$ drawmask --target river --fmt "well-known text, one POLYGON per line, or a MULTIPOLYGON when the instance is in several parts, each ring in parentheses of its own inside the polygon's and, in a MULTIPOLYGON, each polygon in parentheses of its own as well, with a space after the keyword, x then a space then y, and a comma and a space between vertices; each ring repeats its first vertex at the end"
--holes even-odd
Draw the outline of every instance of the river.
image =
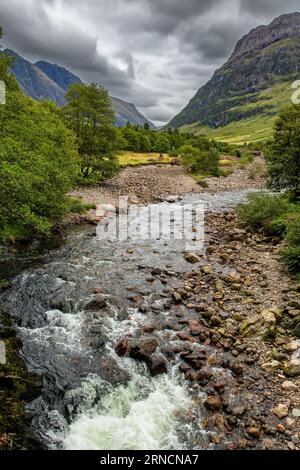
MULTIPOLYGON (((184 379, 178 367, 178 357, 169 355, 167 348, 174 336, 170 321, 174 312, 163 289, 180 285, 185 272, 195 268, 184 259, 182 242, 169 241, 165 239, 110 241, 99 240, 95 235, 95 227, 76 227, 69 230, 63 241, 57 238, 46 246, 35 245, 7 258, 2 264, 0 278, 12 278, 12 286, 0 296, 0 310, 11 317, 23 344, 21 352, 29 371, 43 376, 42 394, 27 406, 32 416, 32 431, 43 447, 49 449, 189 449, 210 448, 204 430, 189 418, 199 413, 189 385, 184 379), (157 340, 160 353, 164 355, 168 364, 168 373, 152 377, 144 363, 127 357, 119 357, 114 349, 122 338, 139 338, 144 327, 150 323, 157 325, 155 330, 147 334, 157 340), (145 314, 135 307, 134 296, 141 298, 152 307, 145 314), (98 308, 89 308, 99 293, 104 303, 98 308), (165 279, 157 278, 149 279, 154 268, 161 270, 165 279)), ((204 194, 185 197, 179 204, 203 202, 209 211, 222 211, 230 209, 245 198, 247 191, 237 191, 229 193, 204 194)), ((219 374, 227 373, 220 369, 219 374)))

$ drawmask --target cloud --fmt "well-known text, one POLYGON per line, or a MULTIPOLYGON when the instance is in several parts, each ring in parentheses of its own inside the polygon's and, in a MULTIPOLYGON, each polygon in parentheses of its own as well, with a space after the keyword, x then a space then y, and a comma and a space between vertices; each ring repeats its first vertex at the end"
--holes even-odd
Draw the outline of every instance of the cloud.
POLYGON ((252 28, 263 23, 267 23, 280 14, 299 10, 299 0, 287 0, 283 3, 277 0, 107 0, 11 0, 0 0, 1 14, 0 22, 5 34, 2 43, 32 61, 43 59, 66 67, 88 82, 95 81, 106 87, 112 95, 135 103, 147 117, 161 123, 168 120, 185 106, 195 93, 212 75, 214 71, 226 61, 238 40, 252 28))

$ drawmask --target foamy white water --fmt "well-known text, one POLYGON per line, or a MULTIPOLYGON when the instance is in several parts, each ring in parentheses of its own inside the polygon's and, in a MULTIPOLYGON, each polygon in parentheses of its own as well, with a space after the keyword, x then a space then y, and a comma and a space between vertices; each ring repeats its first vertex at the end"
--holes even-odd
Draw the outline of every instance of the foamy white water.
MULTIPOLYGON (((137 375, 125 386, 111 387, 111 391, 106 395, 98 406, 87 411, 70 425, 68 434, 64 443, 66 449, 71 450, 154 450, 181 449, 185 447, 178 437, 179 414, 188 411, 192 404, 185 386, 181 384, 176 374, 172 372, 168 375, 152 379, 137 375)), ((183 431, 181 422, 181 430, 187 435, 189 431, 189 426, 183 431)))

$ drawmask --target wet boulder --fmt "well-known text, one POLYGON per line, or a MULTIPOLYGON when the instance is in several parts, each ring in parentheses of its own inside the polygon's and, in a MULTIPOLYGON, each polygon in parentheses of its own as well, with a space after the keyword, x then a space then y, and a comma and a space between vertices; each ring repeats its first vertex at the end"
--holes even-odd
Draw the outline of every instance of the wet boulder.
POLYGON ((150 361, 152 354, 156 351, 158 344, 157 340, 153 338, 145 339, 147 338, 142 338, 134 345, 132 347, 130 351, 130 357, 137 360, 142 361, 146 361, 146 362, 150 361))
POLYGON ((154 376, 165 373, 167 373, 167 362, 165 358, 162 354, 153 354, 151 357, 148 365, 151 375, 154 376))
POLYGON ((107 305, 106 300, 106 296, 103 294, 96 294, 92 300, 91 300, 85 305, 85 309, 89 311, 97 311, 104 308, 107 305))
POLYGON ((123 357, 130 351, 130 344, 128 339, 126 338, 124 339, 122 339, 117 345, 115 349, 115 350, 118 355, 118 356, 123 357))

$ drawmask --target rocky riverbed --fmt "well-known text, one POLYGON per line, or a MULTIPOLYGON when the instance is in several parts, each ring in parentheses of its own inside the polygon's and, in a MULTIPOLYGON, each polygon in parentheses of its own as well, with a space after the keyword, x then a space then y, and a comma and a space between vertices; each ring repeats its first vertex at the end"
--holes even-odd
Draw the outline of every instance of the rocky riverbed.
MULTIPOLYGON (((200 198, 207 208, 205 223, 205 250, 198 253, 185 251, 183 242, 159 238, 148 240, 104 241, 97 238, 94 227, 75 227, 67 233, 64 246, 29 264, 0 297, 2 331, 16 331, 20 342, 21 352, 31 376, 26 394, 32 434, 41 447, 53 449, 175 449, 299 449, 300 399, 300 343, 299 339, 300 307, 300 290, 278 263, 279 241, 251 233, 237 222, 233 207, 247 195, 247 190, 196 195, 178 200, 180 204, 195 202, 200 198), (10 317, 10 327, 3 325, 3 318, 10 317)), ((0 439, 1 446, 9 446, 14 438, 6 432, 0 439)), ((14 384, 17 379, 7 371, 2 380, 8 379, 14 384)), ((170 199, 165 205, 173 206, 170 199)))
MULTIPOLYGON (((145 204, 159 202, 164 200, 169 196, 177 195, 182 196, 194 193, 232 191, 246 189, 260 189, 265 186, 265 182, 263 178, 258 176, 254 179, 249 178, 249 168, 241 169, 236 169, 233 173, 226 177, 214 178, 207 178, 208 188, 206 189, 202 188, 192 177, 187 174, 182 166, 156 165, 147 165, 149 166, 131 167, 122 170, 120 174, 98 186, 78 189, 72 192, 72 196, 82 198, 84 202, 100 204, 105 203, 117 204, 119 196, 127 195, 135 198, 137 203, 145 204)), ((257 157, 257 161, 261 164, 261 159, 257 157)))

